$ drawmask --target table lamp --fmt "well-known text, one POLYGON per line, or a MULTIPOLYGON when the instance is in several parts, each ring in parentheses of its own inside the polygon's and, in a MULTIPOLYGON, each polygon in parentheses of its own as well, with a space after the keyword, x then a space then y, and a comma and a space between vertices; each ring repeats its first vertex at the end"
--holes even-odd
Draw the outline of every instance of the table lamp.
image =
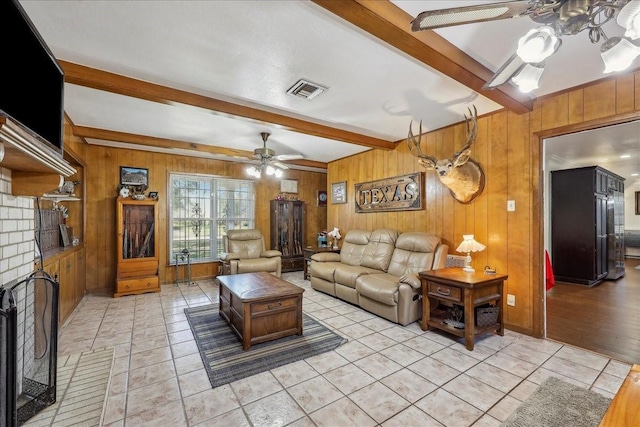
POLYGON ((463 271, 468 272, 475 272, 475 269, 471 265, 472 258, 470 254, 472 252, 478 252, 484 250, 486 246, 476 241, 473 234, 469 235, 463 235, 463 240, 456 250, 458 252, 468 254, 466 255, 465 266, 463 267, 463 271))

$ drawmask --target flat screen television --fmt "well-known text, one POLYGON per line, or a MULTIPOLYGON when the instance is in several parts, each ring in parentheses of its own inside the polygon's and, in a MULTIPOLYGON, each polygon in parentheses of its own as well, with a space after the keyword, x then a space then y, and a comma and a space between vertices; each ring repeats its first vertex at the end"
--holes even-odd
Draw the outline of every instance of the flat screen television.
POLYGON ((62 154, 63 150, 64 110, 63 98, 64 86, 64 74, 56 59, 17 0, 0 0, 0 38, 2 42, 0 72, 0 110, 27 129, 30 133, 34 133, 62 154))

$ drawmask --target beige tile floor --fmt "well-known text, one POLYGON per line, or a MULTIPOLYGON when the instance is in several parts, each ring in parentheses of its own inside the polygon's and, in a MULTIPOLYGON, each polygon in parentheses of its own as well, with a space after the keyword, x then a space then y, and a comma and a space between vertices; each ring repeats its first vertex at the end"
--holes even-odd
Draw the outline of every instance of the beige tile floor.
POLYGON ((417 323, 402 327, 312 289, 299 272, 283 274, 284 278, 305 288, 303 310, 350 340, 333 351, 212 389, 207 378, 183 309, 217 301, 218 287, 213 281, 163 286, 161 293, 113 298, 106 296, 86 296, 60 331, 59 352, 61 358, 91 350, 115 348, 115 356, 102 425, 115 426, 345 426, 497 426, 549 376, 555 376, 610 397, 618 390, 631 365, 603 356, 548 340, 542 340, 506 330, 503 337, 491 334, 479 337, 473 351, 468 351, 457 337, 434 331, 423 332, 417 323))

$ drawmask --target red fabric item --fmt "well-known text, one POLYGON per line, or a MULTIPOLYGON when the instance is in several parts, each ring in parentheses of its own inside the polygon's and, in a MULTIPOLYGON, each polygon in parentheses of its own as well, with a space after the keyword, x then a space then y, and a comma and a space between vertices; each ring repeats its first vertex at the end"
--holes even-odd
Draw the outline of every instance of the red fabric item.
POLYGON ((548 252, 545 249, 545 269, 546 289, 547 291, 554 287, 555 281, 552 266, 548 252))

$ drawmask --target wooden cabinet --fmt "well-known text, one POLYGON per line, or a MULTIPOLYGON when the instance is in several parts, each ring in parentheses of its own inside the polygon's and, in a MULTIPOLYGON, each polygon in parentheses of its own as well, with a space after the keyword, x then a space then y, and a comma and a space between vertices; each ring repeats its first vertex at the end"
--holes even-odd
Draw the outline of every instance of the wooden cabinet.
POLYGON ((592 286, 607 278, 609 271, 615 269, 617 264, 624 263, 624 252, 621 248, 625 223, 619 224, 620 218, 624 218, 620 211, 619 203, 615 202, 624 190, 624 179, 598 166, 551 171, 551 255, 554 274, 556 280, 592 286), (610 257, 623 257, 611 265, 610 257))
POLYGON ((59 281, 60 285, 59 292, 59 319, 66 319, 71 313, 75 306, 75 285, 76 277, 74 252, 62 257, 59 262, 59 281))
POLYGON ((84 248, 83 248, 75 253, 75 281, 74 279, 75 287, 75 301, 76 305, 81 301, 85 294, 86 289, 85 282, 86 281, 85 277, 86 273, 85 252, 84 248))
POLYGON ((282 253, 282 271, 285 272, 303 270, 304 264, 304 256, 303 249, 305 246, 305 203, 301 201, 272 200, 270 207, 270 215, 271 237, 270 248, 281 251, 282 253))
POLYGON ((116 290, 114 297, 160 291, 158 273, 159 265, 157 231, 158 216, 157 207, 157 201, 149 199, 141 200, 118 197, 117 202, 117 261, 116 290))
MULTIPOLYGON (((67 250, 54 253, 44 260, 44 265, 43 270, 59 282, 58 314, 59 324, 62 325, 81 301, 85 293, 85 249, 82 245, 67 250)), ((40 265, 36 264, 36 270, 40 265)))
POLYGON ((509 276, 502 274, 487 274, 479 272, 468 273, 457 267, 446 268, 421 272, 419 274, 422 290, 423 312, 421 327, 425 331, 431 328, 442 330, 460 337, 464 337, 466 348, 472 352, 474 348, 475 337, 480 334, 494 331, 499 335, 504 335, 504 326, 502 305, 504 282, 509 276), (432 310, 430 298, 451 305, 463 307, 464 311, 464 327, 460 330, 445 321, 450 318, 450 313, 439 306, 432 310), (495 323, 483 325, 476 321, 476 309, 480 306, 492 302, 496 304, 498 314, 495 323))

